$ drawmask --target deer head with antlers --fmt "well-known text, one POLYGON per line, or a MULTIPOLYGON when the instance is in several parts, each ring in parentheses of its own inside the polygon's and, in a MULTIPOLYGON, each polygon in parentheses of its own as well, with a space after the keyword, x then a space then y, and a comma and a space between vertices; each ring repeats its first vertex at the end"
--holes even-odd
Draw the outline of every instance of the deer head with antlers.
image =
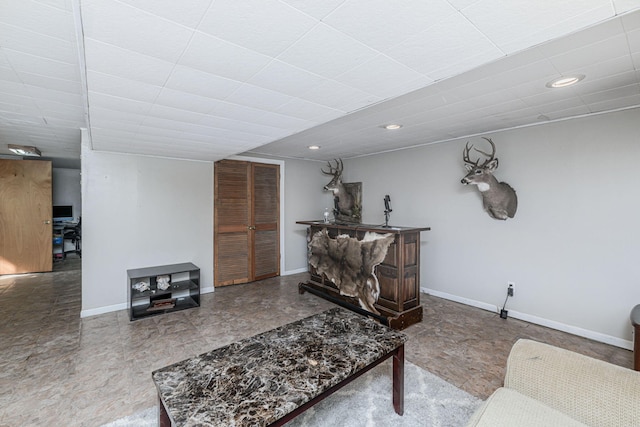
POLYGON ((334 215, 344 215, 349 216, 353 215, 355 201, 353 195, 348 192, 342 181, 343 164, 341 159, 334 159, 335 165, 334 167, 330 161, 328 162, 329 171, 321 170, 324 174, 333 176, 332 180, 324 187, 324 191, 331 191, 334 196, 334 215))
POLYGON ((504 220, 514 217, 517 209, 517 197, 514 189, 508 184, 504 182, 500 182, 494 177, 493 172, 498 168, 498 160, 495 156, 496 149, 493 141, 489 138, 483 138, 491 144, 492 150, 491 155, 474 147, 467 142, 465 149, 463 151, 463 160, 468 173, 461 181, 465 185, 471 184, 476 185, 482 196, 483 204, 484 208, 492 218, 504 220), (480 165, 480 157, 473 162, 470 158, 470 152, 472 148, 479 153, 488 158, 480 165))

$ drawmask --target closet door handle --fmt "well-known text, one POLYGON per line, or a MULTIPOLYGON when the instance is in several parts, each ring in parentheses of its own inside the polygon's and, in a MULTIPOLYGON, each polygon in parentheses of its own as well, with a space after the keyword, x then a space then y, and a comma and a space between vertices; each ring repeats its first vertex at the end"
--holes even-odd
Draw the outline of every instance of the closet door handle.
POLYGON ((254 230, 257 228, 254 226, 248 226, 247 228, 250 230, 254 230))

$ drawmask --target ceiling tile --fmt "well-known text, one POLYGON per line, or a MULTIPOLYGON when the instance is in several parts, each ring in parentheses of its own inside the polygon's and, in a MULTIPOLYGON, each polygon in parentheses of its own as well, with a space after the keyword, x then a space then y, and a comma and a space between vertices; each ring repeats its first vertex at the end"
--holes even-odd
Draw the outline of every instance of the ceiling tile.
POLYGON ((633 10, 638 8, 638 4, 637 0, 613 0, 613 4, 615 8, 616 13, 619 14, 633 10))
POLYGON ((615 77, 633 70, 633 62, 631 56, 628 55, 600 62, 595 62, 588 66, 573 70, 565 70, 569 73, 581 73, 585 75, 585 79, 575 88, 579 90, 584 87, 589 85, 592 81, 597 81, 601 79, 615 77))
POLYGON ((324 0, 320 2, 316 1, 300 0, 281 0, 284 2, 308 15, 313 17, 318 20, 321 20, 329 14, 339 6, 345 2, 345 0, 324 0))
POLYGON ((281 128, 234 120, 209 115, 201 118, 197 124, 213 128, 223 129, 264 136, 270 139, 278 139, 288 135, 290 132, 281 128))
POLYGON ((225 99, 226 101, 255 108, 271 111, 275 110, 293 99, 292 97, 278 92, 247 84, 243 84, 233 93, 225 99))
POLYGON ((631 53, 632 52, 640 52, 640 29, 636 29, 638 30, 630 31, 627 33, 627 37, 631 53))
POLYGON ((0 99, 0 112, 15 113, 15 114, 28 115, 38 116, 42 114, 41 110, 33 106, 13 103, 8 100, 5 103, 4 96, 3 99, 0 99))
POLYGON ((455 74, 459 74, 461 70, 456 71, 452 68, 459 64, 463 64, 470 59, 475 63, 481 58, 486 62, 495 59, 504 55, 467 20, 459 14, 452 14, 429 29, 409 39, 385 52, 390 57, 433 79, 433 75, 438 74, 438 79, 448 77, 455 74), (454 74, 444 75, 440 70, 448 70, 454 74))
POLYGON ((161 87, 115 76, 101 73, 89 70, 87 73, 87 81, 89 86, 93 92, 124 98, 128 98, 144 102, 153 103, 161 91, 161 87))
POLYGON ((1 7, 0 22, 19 27, 20 29, 42 34, 62 40, 71 42, 75 42, 76 38, 75 35, 73 18, 71 10, 63 10, 59 8, 53 7, 37 1, 23 0, 18 1, 4 0, 1 7))
POLYGON ((0 102, 4 103, 5 107, 14 106, 17 108, 15 110, 10 108, 4 111, 29 110, 37 114, 37 106, 35 101, 32 97, 28 96, 18 95, 5 93, 1 93, 0 98, 0 102))
POLYGON ((408 92, 413 89, 423 87, 433 82, 433 81, 414 70, 384 55, 377 55, 375 58, 341 74, 335 78, 335 80, 346 85, 368 92, 383 98, 394 96, 408 92), (408 88, 402 92, 404 86, 408 88))
POLYGON ((317 124, 324 123, 343 115, 342 111, 331 108, 299 98, 295 98, 275 110, 275 112, 281 114, 307 120, 317 124))
POLYGON ((634 66, 634 69, 639 70, 640 70, 640 52, 636 53, 634 53, 632 54, 632 58, 634 66))
POLYGON ((10 50, 3 50, 6 56, 13 69, 18 73, 25 72, 35 74, 42 74, 49 77, 70 80, 79 80, 79 72, 78 65, 49 59, 39 56, 32 55, 10 50))
POLYGON ((628 96, 632 96, 640 95, 640 85, 636 83, 626 86, 616 87, 605 90, 582 95, 584 102, 589 105, 602 102, 606 102, 612 99, 623 98, 628 96))
POLYGON ((83 23, 86 37, 170 62, 175 62, 180 58, 194 31, 183 26, 119 2, 111 1, 101 1, 85 4, 82 9, 83 23))
POLYGON ((614 99, 610 99, 600 102, 589 103, 589 108, 590 112, 604 112, 612 110, 616 110, 629 107, 634 108, 638 108, 638 105, 640 105, 640 96, 636 93, 632 93, 627 96, 619 98, 614 99))
POLYGON ((597 21, 610 17, 614 12, 610 2, 601 0, 566 0, 559 2, 552 0, 538 0, 535 7, 531 7, 530 3, 521 1, 507 2, 499 0, 481 0, 463 9, 463 14, 482 32, 505 53, 512 53, 549 40, 578 29, 597 21))
POLYGON ((571 33, 566 36, 554 41, 553 43, 544 43, 534 49, 541 51, 546 57, 561 55, 568 51, 571 51, 577 48, 592 44, 623 34, 624 28, 620 19, 613 19, 584 29, 575 33, 571 33))
POLYGON ((243 82, 250 78, 269 63, 272 58, 254 51, 202 33, 196 32, 180 60, 180 64, 203 71, 243 82))
POLYGON ((544 113, 539 116, 539 122, 542 123, 546 120, 546 121, 550 121, 585 115, 593 112, 588 106, 584 105, 580 105, 564 109, 554 109, 550 108, 544 111, 544 113))
POLYGON ((304 35, 301 39, 278 57, 280 60, 325 77, 333 78, 375 57, 378 53, 352 38, 326 25, 321 23, 308 33, 304 35))
POLYGON ((560 73, 563 73, 567 70, 578 70, 584 67, 588 67, 594 63, 594 58, 598 58, 602 61, 611 58, 617 58, 629 54, 625 34, 606 39, 599 42, 580 47, 549 58, 549 61, 557 68, 560 73))
POLYGON ((275 60, 251 78, 248 82, 253 85, 294 96, 307 91, 322 83, 325 79, 315 74, 310 73, 294 66, 275 60))
POLYGON ((11 82, 17 84, 21 83, 21 81, 16 72, 9 66, 0 66, 0 81, 4 81, 11 82))
POLYGON ((84 126, 84 113, 82 108, 78 105, 66 104, 48 100, 39 100, 38 105, 43 113, 43 116, 48 119, 52 117, 78 122, 80 126, 84 126))
POLYGON ((204 32, 223 39, 227 41, 270 56, 277 56, 317 24, 317 20, 278 0, 216 0, 204 17, 198 29, 204 32))
POLYGON ((258 122, 259 116, 260 118, 265 111, 254 107, 223 101, 221 102, 216 102, 216 106, 208 113, 219 117, 223 117, 237 120, 241 120, 254 122, 258 122))
POLYGON ((122 48, 107 44, 91 39, 85 39, 85 53, 87 69, 94 71, 144 83, 163 87, 174 67, 173 63, 165 61, 122 48))
POLYGON ((24 73, 20 73, 20 78, 24 83, 25 85, 36 86, 47 89, 52 89, 68 93, 80 95, 82 94, 82 88, 78 81, 54 78, 38 74, 24 73))
POLYGON ((264 112, 254 120, 256 123, 265 124, 271 126, 290 130, 291 133, 311 127, 314 123, 310 121, 295 117, 277 113, 278 112, 264 112))
POLYGON ((371 99, 371 103, 381 99, 360 90, 332 80, 327 80, 312 89, 302 94, 301 97, 308 101, 334 109, 344 111, 350 111, 347 106, 352 100, 371 99))
POLYGON ((232 80, 212 74, 182 66, 176 66, 166 84, 166 87, 172 89, 215 99, 224 99, 236 91, 242 86, 238 81, 232 80))
POLYGON ((137 101, 131 99, 107 95, 90 91, 88 95, 90 108, 88 109, 92 116, 96 107, 110 109, 124 113, 143 114, 147 114, 153 104, 145 102, 137 101))
POLYGON ((174 108, 188 110, 204 114, 208 113, 220 105, 224 104, 222 101, 186 92, 175 90, 165 87, 161 91, 157 98, 155 99, 155 103, 161 105, 174 108))
POLYGON ((123 127, 131 127, 131 125, 139 126, 146 116, 146 109, 141 113, 134 112, 132 108, 128 108, 126 111, 109 108, 109 105, 105 103, 105 107, 96 105, 92 105, 90 109, 91 122, 92 126, 102 122, 121 123, 123 127))
MULTIPOLYGON (((149 117, 164 119, 173 122, 181 122, 194 124, 198 124, 201 119, 206 116, 203 114, 181 109, 177 109, 156 104, 152 106, 148 114, 149 117)), ((145 121, 143 125, 147 122, 145 121)))
POLYGON ((58 61, 74 64, 78 64, 77 55, 77 47, 72 41, 64 40, 20 28, 2 23, 0 23, 0 34, 2 38, 2 48, 17 51, 58 61))
POLYGON ((399 2, 391 2, 387 0, 348 0, 322 21, 376 50, 383 51, 391 48, 407 39, 417 35, 452 14, 457 12, 446 0, 432 0, 427 2, 420 0, 407 0, 399 2), (367 18, 361 19, 365 10, 367 18))
POLYGON ((112 112, 112 110, 106 110, 108 114, 98 114, 92 116, 91 123, 91 127, 110 129, 118 129, 122 131, 130 132, 135 133, 139 128, 141 122, 131 123, 124 120, 120 117, 113 119, 109 118, 108 113, 112 112))
POLYGON ((80 93, 71 93, 43 87, 26 85, 27 93, 34 98, 38 100, 41 99, 54 101, 65 104, 77 106, 82 106, 80 93))
POLYGON ((120 0, 124 3, 147 12, 181 24, 191 28, 196 28, 200 21, 212 2, 211 0, 189 0, 188 7, 185 7, 185 3, 173 0, 120 0))

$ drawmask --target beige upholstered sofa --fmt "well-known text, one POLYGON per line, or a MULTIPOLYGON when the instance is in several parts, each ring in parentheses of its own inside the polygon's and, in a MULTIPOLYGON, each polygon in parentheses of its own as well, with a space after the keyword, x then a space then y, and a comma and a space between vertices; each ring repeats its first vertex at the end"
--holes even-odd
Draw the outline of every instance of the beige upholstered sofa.
POLYGON ((640 426, 640 372, 635 371, 552 346, 529 340, 521 339, 513 346, 508 359, 504 385, 493 393, 472 417, 468 426, 512 427, 543 426, 596 426, 600 427, 611 426, 629 427, 640 426))

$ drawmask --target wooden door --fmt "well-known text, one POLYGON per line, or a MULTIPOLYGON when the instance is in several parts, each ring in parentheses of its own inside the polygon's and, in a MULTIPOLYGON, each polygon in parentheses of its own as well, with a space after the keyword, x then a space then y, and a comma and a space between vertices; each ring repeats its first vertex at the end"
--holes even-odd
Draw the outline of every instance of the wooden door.
POLYGON ((279 275, 280 256, 279 251, 279 166, 241 161, 223 160, 215 163, 214 179, 214 286, 221 286, 249 282, 279 275))
POLYGON ((36 272, 46 272, 52 270, 52 168, 50 161, 23 160, 8 160, 0 159, 0 274, 12 274, 36 272))
POLYGON ((252 195, 252 212, 253 226, 251 243, 252 263, 251 268, 254 280, 258 280, 279 275, 280 256, 279 245, 279 217, 280 213, 279 198, 279 165, 251 163, 252 171, 251 177, 252 181, 251 191, 252 195))

